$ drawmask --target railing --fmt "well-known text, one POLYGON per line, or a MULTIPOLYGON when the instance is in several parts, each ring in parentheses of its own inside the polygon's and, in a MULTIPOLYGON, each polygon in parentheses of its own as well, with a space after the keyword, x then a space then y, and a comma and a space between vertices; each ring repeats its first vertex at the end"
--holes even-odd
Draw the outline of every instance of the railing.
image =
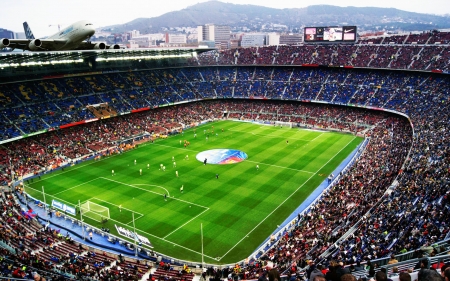
MULTIPOLYGON (((415 259, 415 255, 417 254, 417 251, 409 251, 409 252, 401 254, 396 254, 396 258, 399 262, 408 261, 415 259)), ((390 259, 390 257, 387 257, 378 259, 374 260, 371 260, 372 263, 375 263, 381 266, 387 265, 390 259)), ((433 247, 436 248, 442 246, 447 246, 447 248, 450 244, 450 240, 443 240, 432 245, 436 245, 433 247)), ((430 258, 434 260, 434 256, 430 258)))

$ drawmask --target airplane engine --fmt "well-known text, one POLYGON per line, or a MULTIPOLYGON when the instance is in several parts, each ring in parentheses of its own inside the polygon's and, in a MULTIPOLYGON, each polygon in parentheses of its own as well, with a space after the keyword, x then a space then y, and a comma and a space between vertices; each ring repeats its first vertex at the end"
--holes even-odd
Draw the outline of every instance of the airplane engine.
POLYGON ((120 46, 117 44, 116 44, 109 46, 108 50, 109 49, 120 49, 120 46))
POLYGON ((102 50, 106 49, 106 44, 104 43, 96 43, 94 47, 92 48, 94 49, 98 49, 102 50))
POLYGON ((10 43, 10 40, 6 38, 4 38, 0 40, 0 49, 2 49, 8 47, 10 43))
POLYGON ((34 51, 41 50, 42 42, 40 39, 36 39, 31 41, 30 42, 28 46, 29 50, 34 51))

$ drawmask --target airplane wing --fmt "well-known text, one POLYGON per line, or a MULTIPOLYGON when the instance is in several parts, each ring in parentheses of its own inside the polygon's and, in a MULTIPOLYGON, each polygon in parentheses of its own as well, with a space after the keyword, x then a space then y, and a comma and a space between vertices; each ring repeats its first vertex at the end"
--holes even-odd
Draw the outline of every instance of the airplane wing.
POLYGON ((79 50, 90 50, 97 49, 101 50, 110 49, 120 49, 120 46, 118 45, 106 45, 105 43, 101 42, 90 42, 84 41, 80 43, 80 45, 76 48, 74 49, 79 50))
POLYGON ((22 49, 26 50, 28 47, 30 41, 32 41, 33 40, 23 39, 6 39, 8 40, 2 39, 2 42, 0 42, 0 49, 6 48, 7 47, 13 49, 22 49))
POLYGON ((13 49, 17 49, 35 51, 47 51, 58 50, 68 42, 66 40, 52 39, 1 39, 0 44, 0 49, 7 47, 13 49))
POLYGON ((57 39, 40 39, 41 43, 40 49, 45 50, 51 51, 54 50, 58 50, 67 43, 67 40, 57 39))
POLYGON ((106 44, 102 43, 94 43, 86 41, 82 41, 78 47, 74 49, 79 50, 84 50, 101 49, 106 49, 106 44))

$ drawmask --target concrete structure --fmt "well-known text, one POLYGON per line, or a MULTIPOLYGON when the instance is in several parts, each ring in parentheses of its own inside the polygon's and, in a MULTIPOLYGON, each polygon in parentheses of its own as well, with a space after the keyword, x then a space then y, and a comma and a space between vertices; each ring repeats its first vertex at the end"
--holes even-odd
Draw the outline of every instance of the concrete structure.
POLYGON ((182 45, 187 43, 187 36, 184 34, 172 34, 166 33, 166 44, 173 45, 182 45))
POLYGON ((0 28, 0 38, 16 39, 14 37, 14 33, 12 31, 0 28))
POLYGON ((303 42, 303 39, 301 34, 282 34, 281 36, 280 34, 279 44, 282 45, 295 45, 299 44, 303 42))
POLYGON ((267 35, 263 34, 244 34, 246 35, 242 36, 241 47, 255 47, 267 45, 268 40, 267 35))
POLYGON ((23 32, 18 32, 14 33, 14 39, 26 39, 25 33, 23 32))
POLYGON ((154 46, 156 46, 156 44, 152 37, 150 36, 142 36, 142 35, 138 37, 134 37, 133 39, 129 40, 130 44, 130 49, 132 45, 134 49, 137 45, 138 48, 146 48, 154 46))
POLYGON ((269 34, 268 35, 268 41, 267 45, 273 46, 281 44, 280 43, 280 35, 277 33, 271 33, 269 34))
POLYGON ((131 39, 137 37, 141 36, 140 35, 140 31, 138 30, 135 30, 131 31, 131 39))
POLYGON ((198 42, 209 41, 214 41, 217 48, 229 48, 231 31, 230 26, 210 24, 199 26, 197 28, 198 42))

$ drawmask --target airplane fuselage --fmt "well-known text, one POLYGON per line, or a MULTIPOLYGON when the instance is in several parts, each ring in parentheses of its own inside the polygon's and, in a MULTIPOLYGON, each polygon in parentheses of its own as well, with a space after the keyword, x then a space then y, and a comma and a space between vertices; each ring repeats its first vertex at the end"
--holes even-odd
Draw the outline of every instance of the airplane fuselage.
POLYGON ((95 31, 93 24, 88 21, 84 20, 75 23, 69 26, 47 38, 48 39, 67 40, 66 44, 62 45, 58 50, 68 50, 76 48, 81 44, 81 42, 89 38, 94 35, 95 31))

